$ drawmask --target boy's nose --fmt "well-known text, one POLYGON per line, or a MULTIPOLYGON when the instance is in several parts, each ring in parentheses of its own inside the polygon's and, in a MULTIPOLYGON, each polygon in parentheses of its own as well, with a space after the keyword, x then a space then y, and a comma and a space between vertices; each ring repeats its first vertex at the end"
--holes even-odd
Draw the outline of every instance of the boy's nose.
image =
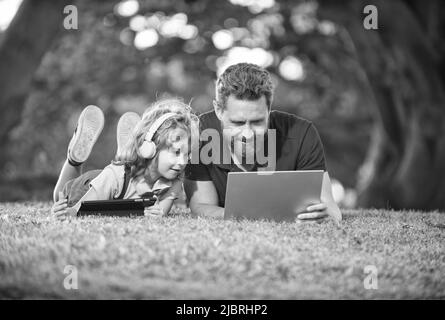
POLYGON ((177 164, 181 166, 181 167, 185 167, 186 163, 187 165, 188 160, 188 156, 185 155, 181 157, 178 157, 177 164))

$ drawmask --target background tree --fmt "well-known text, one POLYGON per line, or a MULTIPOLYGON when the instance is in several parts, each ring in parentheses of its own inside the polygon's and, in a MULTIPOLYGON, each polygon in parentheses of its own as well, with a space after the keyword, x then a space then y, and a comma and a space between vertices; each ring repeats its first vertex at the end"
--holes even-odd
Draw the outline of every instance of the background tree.
POLYGON ((35 175, 55 175, 54 170, 64 159, 64 149, 74 128, 78 113, 87 104, 95 103, 105 110, 107 125, 88 166, 103 167, 115 152, 114 124, 120 114, 128 110, 142 112, 147 104, 163 94, 182 96, 199 112, 209 110, 214 93, 213 81, 225 64, 241 59, 255 59, 271 71, 277 84, 275 107, 310 119, 315 122, 324 142, 330 173, 348 188, 354 188, 357 182, 354 173, 360 172, 358 184, 359 204, 363 206, 385 206, 433 209, 445 207, 439 195, 443 184, 440 173, 444 161, 441 146, 443 83, 442 45, 440 27, 443 7, 438 0, 421 7, 418 1, 293 1, 160 1, 78 1, 79 15, 79 31, 65 31, 46 54, 33 78, 20 123, 10 130, 11 156, 3 172, 9 177, 21 176, 24 167, 35 175), (379 29, 368 31, 363 28, 363 7, 368 4, 376 4, 379 14, 379 29), (19 157, 28 152, 34 157, 19 157))
POLYGON ((439 1, 352 1, 342 2, 341 7, 336 1, 321 1, 321 14, 342 25, 347 29, 356 48, 356 54, 366 74, 375 97, 377 109, 375 126, 367 158, 360 171, 360 178, 358 187, 360 192, 359 205, 383 207, 427 209, 445 209, 445 139, 444 58, 443 29, 444 5, 439 1), (378 30, 365 30, 362 25, 363 7, 369 4, 375 5, 378 10, 378 30))
POLYGON ((23 109, 30 90, 32 77, 40 64, 43 56, 48 50, 62 28, 63 12, 64 6, 73 1, 63 0, 24 0, 9 27, 1 39, 0 46, 0 117, 2 121, 0 128, 0 147, 2 151, 0 155, 0 163, 5 164, 7 157, 7 146, 10 131, 20 122, 23 109))

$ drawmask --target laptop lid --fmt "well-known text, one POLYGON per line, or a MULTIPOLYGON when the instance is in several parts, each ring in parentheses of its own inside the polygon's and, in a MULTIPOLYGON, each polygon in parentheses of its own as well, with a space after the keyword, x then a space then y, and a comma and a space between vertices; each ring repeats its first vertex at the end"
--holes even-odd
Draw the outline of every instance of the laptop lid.
POLYGON ((307 170, 305 171, 275 171, 269 172, 265 171, 253 172, 230 172, 228 176, 225 205, 225 219, 234 218, 261 219, 265 219, 277 221, 291 221, 295 220, 296 216, 295 212, 303 212, 308 205, 320 202, 321 190, 324 170, 307 170))

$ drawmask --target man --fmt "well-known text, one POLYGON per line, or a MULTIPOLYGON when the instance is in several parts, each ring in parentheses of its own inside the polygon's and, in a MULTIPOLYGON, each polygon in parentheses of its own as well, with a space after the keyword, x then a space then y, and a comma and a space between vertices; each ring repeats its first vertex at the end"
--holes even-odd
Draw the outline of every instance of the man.
MULTIPOLYGON (((201 133, 209 129, 216 130, 221 138, 221 144, 224 151, 229 150, 229 161, 225 158, 220 161, 205 162, 200 158, 198 164, 189 164, 186 169, 185 190, 192 213, 199 216, 223 217, 228 172, 257 171, 263 169, 265 164, 258 163, 258 156, 253 161, 247 161, 248 155, 257 154, 259 149, 266 148, 270 145, 266 132, 274 130, 275 141, 272 145, 273 150, 266 150, 269 155, 272 151, 276 157, 272 163, 266 163, 276 171, 299 170, 324 170, 321 197, 321 202, 307 207, 305 212, 298 214, 297 218, 303 220, 321 219, 329 216, 333 217, 337 222, 341 220, 341 213, 332 196, 331 183, 326 167, 323 147, 316 129, 311 122, 287 113, 271 110, 273 95, 273 87, 270 75, 265 69, 253 64, 241 63, 228 67, 216 81, 216 94, 213 111, 205 113, 200 116, 200 127, 201 133)), ((206 146, 205 142, 200 144, 200 151, 206 146)))

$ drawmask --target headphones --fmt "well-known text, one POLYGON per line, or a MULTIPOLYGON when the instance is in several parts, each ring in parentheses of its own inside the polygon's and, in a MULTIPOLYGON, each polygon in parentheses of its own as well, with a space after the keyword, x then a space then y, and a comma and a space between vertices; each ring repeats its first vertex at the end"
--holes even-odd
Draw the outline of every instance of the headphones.
POLYGON ((170 112, 162 115, 156 120, 154 122, 151 126, 148 132, 146 133, 145 138, 143 144, 139 147, 139 151, 142 157, 146 159, 153 159, 156 154, 156 146, 152 139, 155 134, 160 127, 161 127, 164 122, 178 115, 179 114, 170 112))

